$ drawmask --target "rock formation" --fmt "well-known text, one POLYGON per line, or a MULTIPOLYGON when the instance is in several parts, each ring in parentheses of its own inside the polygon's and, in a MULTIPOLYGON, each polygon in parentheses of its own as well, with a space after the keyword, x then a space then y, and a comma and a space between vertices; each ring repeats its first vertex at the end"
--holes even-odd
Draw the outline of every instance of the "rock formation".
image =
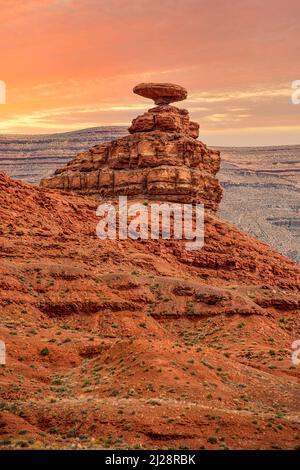
POLYGON ((153 99, 156 105, 167 105, 173 102, 179 101, 183 100, 187 98, 187 90, 184 88, 178 85, 167 83, 142 83, 134 87, 133 91, 137 94, 144 97, 148 98, 153 99))
POLYGON ((186 99, 187 91, 178 85, 149 83, 137 85, 134 89, 135 93, 154 100, 157 106, 134 119, 129 129, 129 135, 113 141, 97 145, 79 154, 63 168, 56 171, 54 176, 41 181, 41 186, 109 197, 123 195, 177 202, 193 202, 204 203, 207 209, 217 210, 222 195, 222 191, 216 176, 220 166, 220 152, 209 149, 197 139, 199 134, 199 125, 191 121, 187 110, 170 105, 171 102, 186 99))
POLYGON ((79 156, 53 177, 44 181, 42 185, 71 190, 64 193, 17 182, 0 173, 0 339, 6 342, 7 364, 0 374, 0 448, 9 449, 77 448, 82 449, 124 448, 255 449, 298 449, 300 440, 299 393, 299 368, 291 361, 292 345, 300 331, 300 267, 264 244, 218 218, 215 213, 221 194, 216 176, 220 156, 196 140, 199 126, 190 122, 187 113, 167 104, 184 97, 184 90, 170 85, 159 86, 143 84, 137 88, 138 92, 155 100, 159 105, 133 121, 129 136, 95 147, 79 156), (126 194, 137 200, 139 196, 180 201, 204 201, 212 210, 205 212, 205 244, 202 250, 186 251, 184 240, 168 239, 150 240, 99 240, 96 236, 98 199, 82 196, 76 193, 105 195, 126 194))

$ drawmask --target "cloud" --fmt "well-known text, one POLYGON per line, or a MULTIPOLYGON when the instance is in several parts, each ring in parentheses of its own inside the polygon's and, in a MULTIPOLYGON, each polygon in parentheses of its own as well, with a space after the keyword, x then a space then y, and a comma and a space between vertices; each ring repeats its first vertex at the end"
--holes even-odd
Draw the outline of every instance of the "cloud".
POLYGON ((264 100, 272 98, 281 97, 286 97, 291 96, 291 87, 284 85, 274 88, 270 83, 270 86, 266 88, 253 89, 248 90, 224 91, 213 93, 209 92, 195 93, 189 96, 187 101, 190 103, 215 103, 240 100, 247 100, 251 99, 258 100, 264 100))
POLYGON ((66 130, 100 124, 128 123, 138 113, 150 106, 148 101, 132 94, 133 85, 142 81, 162 81, 180 83, 189 90, 188 100, 181 104, 190 110, 192 118, 200 121, 203 128, 210 132, 226 132, 226 129, 269 128, 296 126, 299 121, 299 107, 290 105, 290 83, 299 78, 298 52, 300 4, 298 0, 286 0, 283 8, 282 0, 232 0, 228 2, 221 0, 109 0, 15 0, 11 2, 0 0, 1 20, 0 42, 1 46, 1 79, 7 83, 7 104, 1 107, 1 128, 11 132, 66 130))

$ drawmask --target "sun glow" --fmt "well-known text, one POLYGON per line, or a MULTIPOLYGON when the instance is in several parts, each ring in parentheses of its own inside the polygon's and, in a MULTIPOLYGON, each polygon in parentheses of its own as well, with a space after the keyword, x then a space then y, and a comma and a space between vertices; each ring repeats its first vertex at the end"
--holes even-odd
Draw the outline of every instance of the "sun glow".
POLYGON ((276 9, 270 0, 266 0, 260 8, 249 11, 241 0, 236 1, 234 22, 228 17, 225 3, 214 9, 205 4, 191 0, 177 0, 171 12, 166 2, 157 0, 134 2, 127 0, 108 2, 101 0, 62 0, 14 0, 13 4, 0 0, 2 23, 0 34, 1 48, 1 80, 5 81, 7 88, 6 104, 0 106, 0 133, 37 133, 60 132, 104 125, 129 125, 132 119, 149 107, 147 101, 132 94, 131 90, 136 83, 147 81, 179 82, 189 90, 188 99, 179 105, 189 109, 192 119, 200 122, 203 136, 214 132, 217 143, 224 136, 233 144, 237 133, 240 141, 249 142, 249 128, 255 145, 256 139, 253 129, 260 135, 264 132, 269 143, 280 134, 285 142, 294 142, 296 132, 300 133, 299 106, 293 105, 291 83, 299 78, 297 61, 289 59, 298 55, 297 11, 300 15, 300 3, 295 1, 292 10, 276 9), (261 19, 265 17, 269 19, 261 28, 261 19), (281 35, 287 32, 284 43, 281 35), (243 32, 237 25, 243 23, 243 32), (153 23, 157 27, 153 35, 153 23))

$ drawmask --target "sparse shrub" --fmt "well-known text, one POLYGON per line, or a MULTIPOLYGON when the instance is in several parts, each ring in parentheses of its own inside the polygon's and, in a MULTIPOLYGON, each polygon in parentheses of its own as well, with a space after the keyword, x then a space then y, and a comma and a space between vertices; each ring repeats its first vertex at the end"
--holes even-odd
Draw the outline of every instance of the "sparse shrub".
POLYGON ((46 347, 44 348, 40 351, 40 355, 43 356, 48 356, 49 354, 49 349, 46 347))
POLYGON ((218 442, 218 441, 217 437, 213 436, 209 436, 211 437, 208 437, 207 442, 211 444, 217 444, 218 442))

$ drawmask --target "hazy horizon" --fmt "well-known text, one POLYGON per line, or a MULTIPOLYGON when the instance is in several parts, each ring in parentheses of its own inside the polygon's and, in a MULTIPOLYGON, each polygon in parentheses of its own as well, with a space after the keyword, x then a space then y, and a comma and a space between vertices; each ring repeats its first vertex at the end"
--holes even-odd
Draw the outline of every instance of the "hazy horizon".
MULTIPOLYGON (((61 135, 67 134, 78 133, 92 130, 97 129, 108 128, 122 128, 126 129, 129 127, 125 125, 113 125, 97 126, 89 127, 80 129, 76 129, 72 130, 56 132, 40 133, 20 133, 22 132, 14 133, 4 133, 0 132, 0 137, 30 137, 34 138, 61 135)), ((205 140, 206 145, 222 148, 243 148, 250 147, 248 148, 273 147, 281 147, 300 146, 300 141, 293 143, 288 143, 258 144, 254 145, 252 144, 236 145, 232 144, 224 145, 220 143, 214 143, 212 138, 212 142, 209 142, 202 137, 200 135, 199 140, 205 140)))

